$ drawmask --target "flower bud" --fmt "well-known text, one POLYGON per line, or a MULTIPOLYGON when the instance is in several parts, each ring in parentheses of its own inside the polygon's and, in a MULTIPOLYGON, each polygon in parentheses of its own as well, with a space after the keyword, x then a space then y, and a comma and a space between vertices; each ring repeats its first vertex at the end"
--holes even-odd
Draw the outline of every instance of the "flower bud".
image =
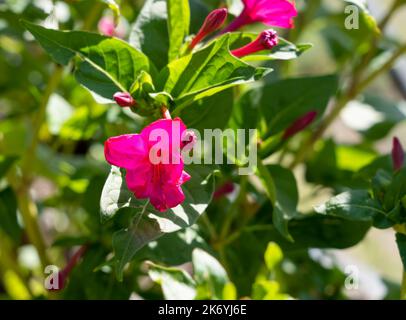
POLYGON ((291 137, 308 127, 315 119, 317 115, 317 111, 311 111, 306 114, 295 121, 291 126, 286 129, 282 137, 285 140, 291 137))
POLYGON ((393 167, 395 171, 399 171, 402 167, 404 163, 404 151, 400 142, 398 138, 396 137, 393 138, 392 157, 393 167))
POLYGON ((122 107, 130 107, 135 105, 136 103, 136 102, 130 94, 126 92, 116 92, 113 97, 117 104, 122 107))
POLYGON ((214 193, 213 196, 214 199, 219 199, 233 192, 235 188, 235 187, 232 181, 227 181, 222 185, 217 188, 214 193))
POLYGON ((264 31, 260 33, 257 39, 243 47, 231 51, 232 54, 237 57, 240 58, 250 54, 257 53, 255 52, 266 50, 270 50, 278 44, 278 39, 277 32, 271 29, 264 31))
POLYGON ((226 8, 220 8, 222 9, 217 9, 210 12, 208 16, 206 18, 202 26, 197 34, 194 38, 189 46, 189 49, 192 49, 207 36, 212 33, 216 31, 222 26, 225 21, 227 17, 227 13, 228 13, 226 8))

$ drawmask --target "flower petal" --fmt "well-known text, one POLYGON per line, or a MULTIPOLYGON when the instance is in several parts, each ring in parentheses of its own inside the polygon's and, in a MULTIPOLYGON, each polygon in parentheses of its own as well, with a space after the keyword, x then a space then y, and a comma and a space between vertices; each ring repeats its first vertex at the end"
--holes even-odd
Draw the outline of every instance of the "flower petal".
POLYGON ((109 138, 105 143, 104 151, 106 160, 112 165, 127 169, 133 169, 137 168, 140 163, 146 162, 148 155, 148 151, 144 142, 141 136, 137 134, 128 134, 109 138))

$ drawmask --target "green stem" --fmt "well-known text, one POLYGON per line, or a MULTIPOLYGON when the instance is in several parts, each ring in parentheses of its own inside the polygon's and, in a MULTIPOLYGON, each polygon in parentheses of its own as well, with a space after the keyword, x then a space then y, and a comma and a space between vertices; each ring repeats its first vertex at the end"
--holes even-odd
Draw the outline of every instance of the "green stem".
POLYGON ((401 295, 400 299, 402 300, 406 300, 406 271, 404 271, 403 274, 401 288, 401 295))
POLYGON ((220 239, 224 239, 228 234, 232 223, 238 211, 238 208, 245 195, 245 191, 247 186, 248 179, 246 175, 241 177, 240 185, 240 189, 237 197, 233 203, 230 206, 225 216, 225 220, 223 223, 222 228, 220 234, 220 239))

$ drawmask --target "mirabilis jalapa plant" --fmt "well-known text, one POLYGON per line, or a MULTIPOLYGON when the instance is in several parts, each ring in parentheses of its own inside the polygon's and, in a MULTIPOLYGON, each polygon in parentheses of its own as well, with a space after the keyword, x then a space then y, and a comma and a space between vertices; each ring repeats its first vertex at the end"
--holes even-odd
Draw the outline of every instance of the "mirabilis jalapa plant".
MULTIPOLYGON (((284 246, 323 247, 328 238, 315 243, 298 231, 302 227, 312 231, 326 226, 318 222, 325 218, 327 227, 339 221, 353 220, 357 234, 340 240, 336 247, 348 247, 360 241, 371 225, 382 228, 394 227, 398 232, 398 243, 404 256, 405 241, 401 227, 405 221, 403 152, 399 142, 395 139, 393 150, 394 171, 366 169, 359 174, 373 185, 368 188, 340 194, 322 206, 316 207, 314 215, 305 220, 297 211, 298 198, 295 179, 290 170, 276 165, 265 165, 263 161, 284 147, 298 133, 312 126, 323 115, 330 97, 337 92, 337 76, 325 76, 294 79, 250 89, 240 86, 258 81, 273 71, 268 64, 276 60, 289 60, 297 58, 312 45, 296 45, 285 40, 272 27, 292 29, 297 12, 294 1, 282 0, 243 0, 243 10, 234 18, 229 18, 227 8, 218 8, 209 13, 195 35, 190 34, 190 9, 188 0, 147 0, 136 22, 128 42, 118 38, 111 25, 104 26, 106 35, 77 31, 61 31, 49 29, 26 21, 22 22, 57 64, 71 67, 78 82, 90 91, 99 103, 115 103, 123 108, 122 112, 132 112, 142 117, 144 124, 139 133, 125 132, 121 135, 106 138, 104 149, 105 159, 112 166, 100 197, 101 220, 107 224, 120 218, 120 213, 130 214, 129 223, 115 230, 112 239, 116 275, 121 281, 126 266, 143 247, 160 237, 192 226, 200 216, 214 240, 212 244, 224 263, 228 259, 223 248, 244 233, 233 229, 234 224, 244 226, 255 214, 272 226, 273 238, 284 246), (233 113, 226 122, 212 126, 207 121, 207 128, 258 129, 258 162, 254 172, 260 182, 260 192, 255 193, 259 204, 254 213, 251 207, 239 222, 235 215, 242 200, 252 187, 247 177, 236 178, 235 168, 244 165, 238 159, 220 175, 218 166, 197 164, 185 165, 181 152, 194 142, 192 131, 194 120, 207 108, 212 108, 204 115, 212 120, 220 116, 215 111, 223 105, 231 105, 233 113), (163 10, 162 15, 153 18, 167 22, 167 42, 158 43, 147 35, 148 16, 155 10, 163 10), (168 163, 154 163, 150 155, 159 141, 150 138, 154 130, 164 131, 170 138, 158 156, 168 156, 168 163), (213 229, 213 223, 207 220, 211 203, 215 206, 230 199, 235 202, 226 205, 227 213, 213 229), (275 115, 274 111, 255 107, 291 99, 299 102, 289 105, 295 107, 275 115), (252 24, 265 25, 264 31, 253 33, 244 31, 252 24), (308 107, 306 93, 316 89, 321 91, 308 107), (287 96, 278 96, 278 86, 285 86, 291 90, 287 96), (214 176, 218 176, 220 183, 215 191, 214 176), (369 210, 360 210, 360 204, 365 205, 369 210)), ((159 274, 174 271, 152 264, 150 277, 159 282, 159 274)), ((64 285, 70 271, 79 259, 76 255, 75 263, 67 268, 63 280, 64 285)), ((194 285, 198 284, 198 279, 190 279, 182 273, 182 277, 194 285)), ((193 259, 199 260, 194 250, 193 259)))

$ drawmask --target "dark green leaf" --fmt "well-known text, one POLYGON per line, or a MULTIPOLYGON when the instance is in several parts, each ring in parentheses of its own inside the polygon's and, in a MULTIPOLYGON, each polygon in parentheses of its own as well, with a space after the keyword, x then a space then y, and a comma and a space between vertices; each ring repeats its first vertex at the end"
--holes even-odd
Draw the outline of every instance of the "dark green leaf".
POLYGON ((8 188, 0 192, 0 228, 7 234, 17 243, 19 243, 22 232, 22 230, 17 220, 17 202, 15 194, 11 188, 8 188))
POLYGON ((132 28, 129 43, 141 51, 150 58, 150 59, 159 70, 163 68, 168 62, 169 42, 167 24, 167 7, 166 0, 147 0, 138 16, 136 21, 132 28))
POLYGON ((97 34, 79 31, 66 31, 64 32, 45 28, 25 21, 23 21, 24 26, 29 30, 56 62, 63 65, 67 65, 71 60, 75 58, 75 64, 76 68, 75 75, 78 81, 90 90, 103 97, 112 100, 112 96, 118 91, 129 91, 133 83, 141 71, 149 72, 151 67, 148 58, 125 42, 121 40, 104 36, 97 34))

